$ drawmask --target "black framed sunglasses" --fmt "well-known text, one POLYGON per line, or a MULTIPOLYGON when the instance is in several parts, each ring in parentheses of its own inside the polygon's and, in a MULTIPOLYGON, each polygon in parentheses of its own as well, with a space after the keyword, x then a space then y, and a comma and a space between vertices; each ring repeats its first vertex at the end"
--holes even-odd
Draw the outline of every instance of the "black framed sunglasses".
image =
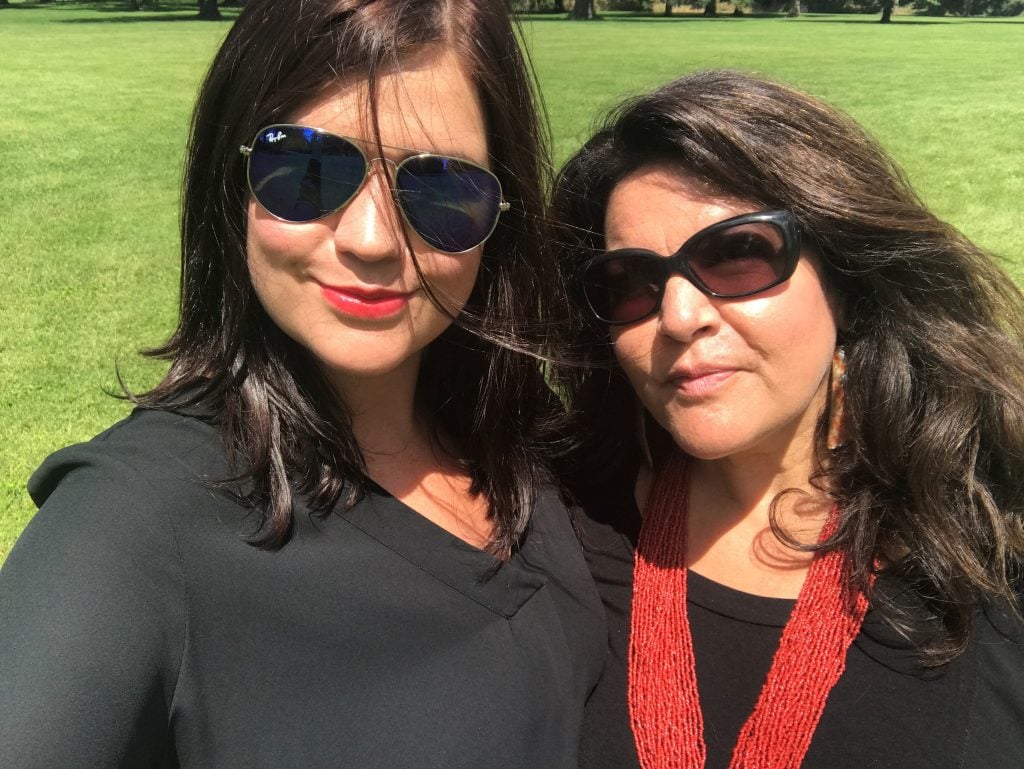
MULTIPOLYGON (((247 157, 247 177, 251 193, 259 204, 274 217, 289 222, 311 222, 336 212, 352 200, 369 177, 372 161, 352 139, 307 126, 290 124, 274 124, 260 130, 248 146, 240 146, 240 152, 247 157)), ((500 213, 510 208, 503 198, 499 180, 491 171, 469 160, 430 153, 415 153, 397 163, 383 159, 390 167, 392 187, 397 206, 408 225, 432 248, 447 253, 462 253, 481 245, 494 232, 500 213)))
POLYGON ((599 321, 611 325, 622 325, 638 322, 654 315, 660 310, 668 279, 675 274, 682 275, 704 294, 720 298, 739 298, 751 296, 783 283, 793 275, 800 252, 800 234, 795 218, 790 212, 775 210, 740 215, 715 223, 695 233, 673 254, 667 257, 645 249, 625 248, 606 252, 587 261, 580 267, 578 275, 583 295, 590 309, 599 321))

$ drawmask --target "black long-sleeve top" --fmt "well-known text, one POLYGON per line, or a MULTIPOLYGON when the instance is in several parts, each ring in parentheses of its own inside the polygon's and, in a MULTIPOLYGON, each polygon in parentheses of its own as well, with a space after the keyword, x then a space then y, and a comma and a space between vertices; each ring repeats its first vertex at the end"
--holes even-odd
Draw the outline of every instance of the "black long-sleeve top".
MULTIPOLYGON (((831 692, 800 769, 1024 769, 1024 622, 1010 610, 979 606, 972 638, 965 653, 943 668, 924 667, 913 643, 935 630, 925 620, 910 639, 904 638, 871 610, 847 655, 846 669, 831 692)), ((727 769, 740 729, 754 708, 795 601, 750 595, 689 572, 687 604, 707 749, 706 769, 727 769)), ((605 671, 587 707, 581 752, 581 769, 640 769, 627 707, 628 653, 634 554, 640 523, 631 483, 611 480, 591 489, 578 523, 585 551, 608 614, 610 655, 605 671)), ((878 589, 900 591, 900 586, 882 577, 878 589)))

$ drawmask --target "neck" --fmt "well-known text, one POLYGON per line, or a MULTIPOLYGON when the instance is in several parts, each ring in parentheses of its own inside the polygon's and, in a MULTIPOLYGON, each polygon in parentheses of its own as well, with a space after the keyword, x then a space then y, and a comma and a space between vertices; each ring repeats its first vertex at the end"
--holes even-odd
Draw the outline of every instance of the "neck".
POLYGON ((335 377, 334 384, 351 415, 353 432, 361 450, 369 477, 394 497, 422 516, 473 546, 483 549, 491 543, 494 532, 487 498, 473 488, 471 476, 446 447, 433 441, 428 418, 417 411, 416 390, 419 362, 418 356, 382 377, 335 377))
POLYGON ((774 597, 796 598, 813 557, 780 538, 773 529, 772 522, 799 544, 812 544, 817 541, 831 506, 828 496, 812 485, 810 479, 814 469, 813 430, 792 438, 782 450, 746 452, 715 460, 692 460, 690 469, 687 561, 692 569, 708 578, 746 592, 774 597))
POLYGON ((355 376, 336 374, 331 377, 332 384, 349 412, 354 436, 363 454, 368 467, 372 467, 378 458, 398 455, 427 440, 428 430, 416 407, 416 389, 419 366, 419 356, 415 356, 396 369, 378 376, 355 376))

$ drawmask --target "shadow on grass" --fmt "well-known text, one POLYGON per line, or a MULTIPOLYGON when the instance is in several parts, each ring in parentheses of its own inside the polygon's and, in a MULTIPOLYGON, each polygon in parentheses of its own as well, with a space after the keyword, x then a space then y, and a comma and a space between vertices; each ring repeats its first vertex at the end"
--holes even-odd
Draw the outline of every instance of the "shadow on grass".
POLYGON ((200 17, 197 12, 187 12, 176 9, 171 11, 161 13, 143 12, 129 12, 122 9, 119 15, 111 15, 107 17, 91 18, 61 19, 58 23, 73 24, 142 23, 153 22, 233 22, 238 15, 236 11, 222 11, 220 18, 211 19, 200 17))
MULTIPOLYGON (((658 15, 639 13, 623 13, 612 15, 603 14, 587 21, 661 24, 687 22, 736 22, 751 19, 771 19, 790 20, 785 13, 745 13, 736 17, 729 12, 712 17, 698 13, 673 15, 669 17, 658 15)), ((973 18, 909 17, 901 16, 893 19, 889 26, 916 25, 920 26, 977 23, 982 24, 1014 24, 1024 27, 1024 21, 1008 18, 979 17, 973 18)), ((816 17, 805 14, 791 21, 803 23, 840 24, 880 24, 880 17, 863 15, 848 18, 832 15, 825 17, 816 17)), ((559 14, 524 14, 519 17, 524 21, 534 22, 545 21, 564 21, 571 20, 565 13, 559 14)))
POLYGON ((142 8, 135 10, 128 9, 126 0, 118 0, 110 2, 97 2, 93 0, 63 0, 59 4, 51 0, 27 0, 9 5, 0 5, 0 9, 6 8, 32 10, 50 9, 59 10, 90 11, 101 15, 96 17, 64 18, 52 20, 61 23, 81 24, 100 23, 190 21, 234 21, 242 8, 237 4, 219 6, 220 18, 209 19, 198 15, 198 3, 193 0, 189 2, 141 2, 142 8))
MULTIPOLYGON (((643 14, 630 14, 625 13, 613 15, 601 15, 586 21, 593 22, 657 23, 661 24, 681 22, 724 22, 739 21, 750 19, 786 18, 784 14, 772 13, 746 13, 737 17, 728 12, 712 17, 697 13, 693 14, 682 14, 666 17, 661 15, 643 14)), ((534 22, 543 21, 565 21, 572 20, 565 13, 560 14, 548 14, 522 15, 518 18, 524 21, 534 22)))
MULTIPOLYGON (((801 18, 802 23, 857 24, 880 24, 879 18, 853 18, 849 19, 825 18, 801 18)), ((944 25, 952 22, 946 19, 921 20, 921 19, 902 19, 891 21, 887 26, 920 25, 920 26, 939 25, 944 25)))
MULTIPOLYGON (((982 18, 932 18, 928 20, 920 19, 909 19, 902 17, 892 21, 888 26, 969 24, 973 23, 986 24, 1015 24, 1024 28, 1024 21, 986 17, 982 18)), ((876 24, 880 22, 877 18, 858 19, 816 18, 805 18, 801 20, 805 23, 863 24, 876 24)))

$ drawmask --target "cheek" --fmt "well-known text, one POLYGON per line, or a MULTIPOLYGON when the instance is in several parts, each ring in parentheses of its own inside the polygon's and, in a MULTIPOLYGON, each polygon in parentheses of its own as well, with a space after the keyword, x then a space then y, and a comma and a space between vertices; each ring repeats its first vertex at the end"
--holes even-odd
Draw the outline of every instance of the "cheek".
POLYGON ((617 362, 633 385, 639 392, 651 377, 651 363, 655 332, 651 320, 624 328, 615 326, 610 332, 610 337, 617 362))
POLYGON ((426 281, 441 299, 447 300, 456 311, 466 304, 476 284, 481 265, 481 251, 479 248, 465 254, 446 254, 434 252, 417 255, 417 260, 426 281))
POLYGON ((793 290, 765 303, 761 312, 753 312, 735 321, 737 330, 762 361, 768 382, 779 398, 803 402, 818 390, 830 367, 836 344, 836 324, 832 306, 819 281, 810 279, 811 274, 807 274, 794 281, 793 290))
POLYGON ((305 261, 316 249, 317 245, 327 236, 322 222, 313 222, 302 224, 284 222, 271 217, 254 203, 250 201, 246 225, 246 239, 250 270, 254 273, 271 269, 286 269, 296 267, 305 261))

